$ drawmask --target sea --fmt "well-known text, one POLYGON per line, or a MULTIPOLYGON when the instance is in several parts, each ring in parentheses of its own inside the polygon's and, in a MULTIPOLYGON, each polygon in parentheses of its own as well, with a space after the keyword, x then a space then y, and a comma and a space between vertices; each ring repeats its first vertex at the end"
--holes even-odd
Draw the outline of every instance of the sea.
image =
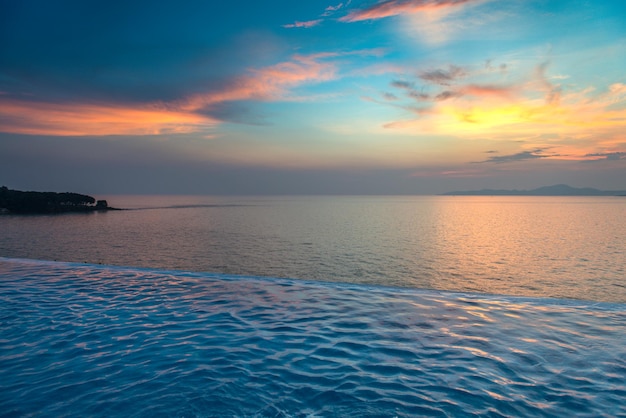
POLYGON ((563 416, 626 417, 626 197, 451 196, 291 196, 269 197, 160 196, 98 196, 120 211, 50 215, 0 215, 0 417, 114 416, 149 417, 404 417, 425 416, 558 417, 563 416))

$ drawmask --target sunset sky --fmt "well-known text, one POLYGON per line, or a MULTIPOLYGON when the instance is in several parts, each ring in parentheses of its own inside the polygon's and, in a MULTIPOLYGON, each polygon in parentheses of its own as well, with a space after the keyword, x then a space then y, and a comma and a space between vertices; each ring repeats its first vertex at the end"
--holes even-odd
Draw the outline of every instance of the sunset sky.
POLYGON ((0 1, 0 184, 16 189, 110 193, 269 194, 295 193, 424 194, 483 188, 531 188, 559 183, 605 189, 626 189, 626 2, 567 0, 370 0, 170 1, 4 1, 0 1))

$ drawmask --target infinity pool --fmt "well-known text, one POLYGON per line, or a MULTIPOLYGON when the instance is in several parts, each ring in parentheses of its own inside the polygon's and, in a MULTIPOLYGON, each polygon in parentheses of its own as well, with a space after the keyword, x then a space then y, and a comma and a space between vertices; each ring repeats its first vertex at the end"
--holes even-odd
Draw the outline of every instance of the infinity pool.
POLYGON ((626 305, 440 292, 298 281, 0 258, 0 416, 171 416, 188 417, 237 416, 270 417, 371 416, 465 416, 473 414, 488 416, 626 416, 626 305))

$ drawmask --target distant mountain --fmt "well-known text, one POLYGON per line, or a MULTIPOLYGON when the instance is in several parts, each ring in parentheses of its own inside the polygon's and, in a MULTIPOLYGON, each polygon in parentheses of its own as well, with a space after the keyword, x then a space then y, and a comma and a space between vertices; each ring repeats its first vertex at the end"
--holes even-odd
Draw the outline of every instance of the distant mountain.
POLYGON ((481 195, 496 196, 626 196, 626 191, 608 191, 591 188, 577 188, 562 184, 546 186, 530 190, 511 190, 485 189, 474 191, 458 191, 443 193, 443 195, 466 196, 477 196, 481 195))

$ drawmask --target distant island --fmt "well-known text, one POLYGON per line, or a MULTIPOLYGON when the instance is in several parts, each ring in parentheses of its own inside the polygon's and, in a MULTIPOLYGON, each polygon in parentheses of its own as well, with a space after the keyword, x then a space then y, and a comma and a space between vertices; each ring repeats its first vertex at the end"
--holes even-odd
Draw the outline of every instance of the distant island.
POLYGON ((608 191, 591 188, 577 188, 562 184, 546 186, 530 190, 511 190, 485 189, 474 191, 458 191, 443 193, 443 195, 456 196, 626 196, 626 191, 608 191))
POLYGON ((97 200, 90 196, 76 193, 66 193, 46 192, 24 191, 12 190, 2 185, 0 188, 0 214, 48 214, 74 212, 91 212, 96 211, 119 210, 115 208, 109 207, 106 200, 97 200))

